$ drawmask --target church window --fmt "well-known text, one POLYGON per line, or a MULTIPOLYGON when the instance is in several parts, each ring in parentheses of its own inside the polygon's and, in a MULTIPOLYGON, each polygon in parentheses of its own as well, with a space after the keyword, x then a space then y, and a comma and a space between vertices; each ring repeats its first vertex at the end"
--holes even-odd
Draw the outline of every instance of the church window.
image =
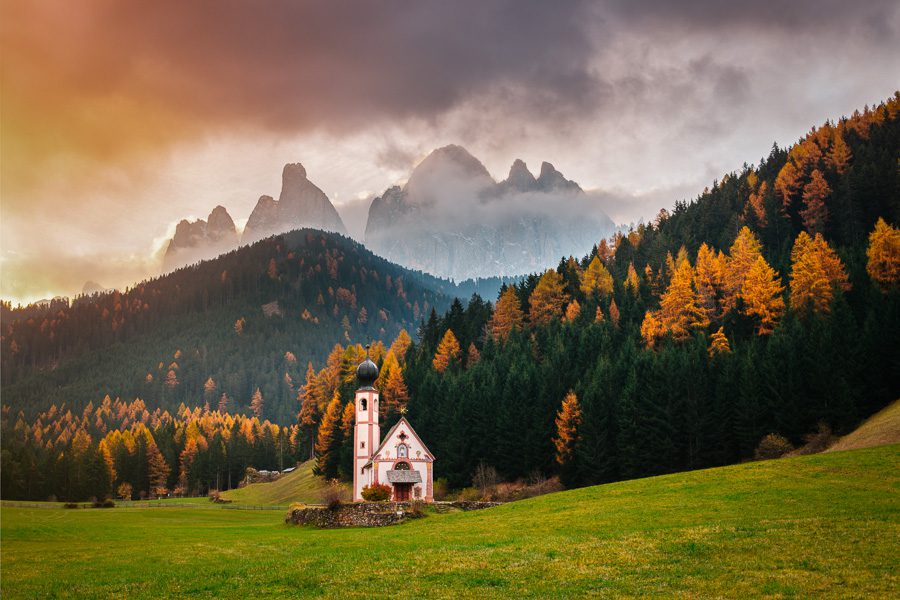
POLYGON ((361 442, 360 443, 360 448, 363 449, 365 448, 365 442, 363 441, 361 442))
POLYGON ((407 470, 405 471, 411 470, 411 467, 409 463, 404 461, 400 461, 402 462, 398 462, 394 467, 394 470, 407 470))
POLYGON ((367 410, 367 399, 363 398, 362 398, 360 402, 361 408, 362 412, 363 411, 367 410))
POLYGON ((403 458, 407 457, 408 453, 408 449, 406 445, 401 443, 398 447, 397 452, 397 456, 401 458, 403 458))

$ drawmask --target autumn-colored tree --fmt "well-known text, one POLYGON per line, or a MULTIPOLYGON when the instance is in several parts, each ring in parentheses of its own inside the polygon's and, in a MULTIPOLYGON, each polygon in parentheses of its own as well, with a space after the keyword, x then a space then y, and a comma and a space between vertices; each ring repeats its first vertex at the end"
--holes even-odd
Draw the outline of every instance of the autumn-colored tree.
POLYGON ((563 309, 566 305, 569 299, 564 290, 564 283, 561 276, 554 270, 550 269, 544 273, 538 282, 529 299, 529 319, 532 325, 536 326, 548 323, 553 320, 561 317, 563 309))
POLYGON ((620 320, 620 313, 617 304, 614 298, 610 305, 609 310, 610 316, 610 320, 614 327, 618 327, 620 320))
POLYGON ((495 340, 501 340, 506 339, 512 330, 522 327, 524 318, 523 313, 518 295, 514 286, 508 286, 501 294, 497 302, 494 313, 489 324, 489 329, 495 340))
MULTIPOLYGON (((153 495, 160 495, 166 493, 166 485, 170 471, 170 467, 151 436, 146 451, 148 475, 149 476, 150 490, 153 495)), ((149 437, 149 431, 146 435, 149 437)))
POLYGON ((133 489, 131 484, 127 482, 123 482, 117 487, 116 492, 119 497, 124 500, 128 501, 132 499, 133 489))
POLYGON ((811 173, 809 182, 804 186, 803 197, 804 206, 800 213, 806 228, 809 232, 819 233, 823 232, 828 216, 828 211, 824 202, 832 191, 820 170, 816 169, 811 173))
POLYGON ((635 269, 633 262, 628 265, 626 277, 624 284, 625 289, 634 297, 637 297, 639 293, 640 283, 639 278, 635 269))
POLYGON ((275 258, 271 258, 268 264, 267 273, 268 277, 273 280, 278 280, 278 270, 275 258))
POLYGON ((234 326, 234 331, 240 336, 243 332, 245 324, 246 323, 244 318, 240 318, 235 321, 234 326))
POLYGON ((467 353, 466 367, 470 368, 475 365, 479 362, 481 357, 480 353, 474 343, 475 342, 471 342, 468 348, 467 353))
POLYGON ((767 216, 765 210, 765 200, 768 189, 767 184, 764 180, 758 188, 751 193, 748 200, 748 210, 751 211, 759 226, 764 227, 768 224, 767 216))
POLYGON ((263 396, 259 387, 258 386, 252 395, 250 404, 250 408, 256 417, 260 417, 262 413, 264 404, 263 396))
POLYGON ((590 262, 582 277, 580 285, 581 290, 585 295, 589 297, 594 294, 604 297, 612 293, 613 289, 613 280, 611 275, 598 256, 594 256, 590 262))
POLYGON ((652 311, 647 311, 641 325, 641 335, 648 347, 653 348, 658 340, 665 335, 666 331, 656 313, 652 311))
POLYGON ((223 414, 227 412, 227 410, 229 399, 227 393, 223 392, 219 398, 217 410, 223 414))
POLYGON ((727 268, 727 262, 723 253, 717 254, 704 242, 699 249, 697 257, 694 281, 699 298, 700 304, 706 313, 708 319, 714 321, 721 319, 723 312, 721 301, 725 287, 725 276, 727 268))
POLYGON ((400 364, 404 364, 406 353, 412 342, 411 338, 405 329, 401 329, 391 346, 390 351, 396 358, 400 364))
POLYGON ((165 381, 165 385, 170 388, 175 388, 179 383, 176 373, 174 369, 170 369, 167 374, 166 380, 165 381))
POLYGON ((432 362, 434 369, 440 373, 444 373, 450 365, 456 361, 460 354, 461 350, 459 343, 452 330, 448 329, 439 344, 435 355, 432 362))
POLYGON ((883 218, 879 218, 874 229, 869 236, 869 244, 867 250, 867 271, 871 279, 885 292, 900 282, 900 230, 888 224, 883 218))
POLYGON ((800 312, 810 311, 816 313, 829 312, 834 292, 849 289, 848 277, 845 268, 836 253, 825 241, 821 234, 816 234, 815 238, 810 238, 806 232, 801 231, 798 235, 791 253, 792 267, 790 279, 791 303, 794 309, 800 312))
POLYGON ((706 327, 710 323, 706 313, 699 303, 699 298, 692 286, 693 270, 689 262, 684 260, 676 269, 668 288, 660 300, 660 319, 665 330, 671 333, 674 339, 683 340, 687 338, 692 330, 706 327))
POLYGON ((745 226, 739 232, 730 249, 724 273, 724 294, 722 302, 723 312, 727 313, 735 308, 738 298, 740 297, 745 278, 756 261, 761 255, 761 245, 759 241, 749 228, 745 226))
POLYGON ((381 409, 385 417, 390 415, 399 413, 405 407, 409 399, 408 389, 404 380, 401 367, 397 364, 389 369, 387 378, 381 388, 381 409))
POLYGON ((757 334, 763 335, 772 333, 784 311, 784 300, 782 296, 783 288, 778 273, 770 267, 763 257, 759 255, 747 275, 740 295, 743 302, 743 313, 747 316, 758 320, 757 334))
POLYGON ((561 466, 569 464, 573 460, 580 437, 579 430, 582 423, 582 412, 577 397, 573 391, 569 391, 563 400, 555 420, 556 428, 556 435, 553 441, 556 449, 556 461, 561 466))
POLYGON ((576 298, 569 303, 567 307, 565 315, 565 320, 568 322, 573 322, 577 319, 580 314, 581 310, 580 304, 578 302, 576 298))
POLYGON ((826 162, 836 173, 840 175, 844 174, 849 163, 852 158, 852 153, 849 147, 844 140, 840 130, 835 130, 834 138, 831 149, 826 157, 826 162))
POLYGON ((778 174, 775 181, 775 188, 781 199, 785 209, 789 208, 793 200, 794 196, 799 189, 802 172, 798 170, 792 161, 788 161, 783 167, 778 174))
POLYGON ((602 307, 598 305, 595 312, 595 316, 594 320, 599 323, 604 321, 604 315, 602 309, 602 307))
POLYGON ((342 414, 342 406, 339 392, 336 390, 326 409, 319 427, 315 447, 316 461, 315 474, 328 478, 336 478, 339 462, 339 448, 342 436, 340 430, 342 414))
POLYGON ((730 353, 731 351, 729 342, 724 332, 724 327, 721 327, 711 335, 711 340, 708 351, 710 358, 723 353, 730 353))

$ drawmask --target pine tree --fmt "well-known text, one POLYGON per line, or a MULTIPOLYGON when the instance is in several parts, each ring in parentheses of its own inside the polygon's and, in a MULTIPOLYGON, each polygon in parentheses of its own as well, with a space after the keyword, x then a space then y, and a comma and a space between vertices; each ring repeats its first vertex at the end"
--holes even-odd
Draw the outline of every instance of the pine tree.
POLYGON ((648 347, 653 348, 658 340, 666 334, 666 330, 655 312, 651 311, 647 311, 640 327, 641 335, 648 347))
POLYGON ((432 362, 434 369, 439 373, 444 373, 456 360, 460 356, 461 349, 458 341, 451 329, 447 329, 438 347, 432 362))
POLYGON ((225 392, 223 392, 219 399, 217 410, 223 414, 227 412, 228 402, 229 402, 229 398, 225 392))
POLYGON ((678 265, 667 290, 660 300, 660 319, 665 330, 671 333, 674 339, 683 340, 687 338, 692 330, 706 327, 709 323, 706 313, 700 306, 698 296, 692 287, 693 269, 688 261, 684 260, 678 265))
POLYGON ((381 407, 384 412, 383 416, 388 417, 398 413, 405 408, 409 400, 408 390, 402 374, 402 369, 397 365, 389 369, 388 376, 381 390, 381 407))
POLYGON ((762 336, 773 332, 784 311, 783 287, 777 272, 771 268, 762 256, 758 256, 746 277, 741 294, 744 306, 743 313, 747 316, 758 320, 757 333, 762 336))
POLYGON ((252 396, 250 404, 250 409, 258 419, 261 415, 263 410, 264 400, 261 391, 259 387, 257 387, 252 396))
POLYGON ((879 218, 874 229, 869 236, 869 245, 867 249, 867 271, 871 279, 885 292, 900 281, 900 230, 886 223, 883 218, 879 218))
POLYGON ((598 256, 594 256, 584 273, 580 285, 581 290, 588 298, 596 293, 602 298, 613 292, 613 281, 612 277, 598 256))
POLYGON ((533 326, 545 324, 561 317, 563 309, 566 305, 569 299, 563 288, 563 279, 555 270, 550 269, 543 274, 529 298, 529 320, 533 326))
POLYGON ((807 231, 820 233, 824 230, 828 215, 828 211, 824 202, 831 193, 831 189, 820 170, 816 169, 812 173, 809 181, 804 188, 803 193, 804 207, 800 213, 807 231))
POLYGON ((480 354, 477 348, 473 342, 471 342, 468 348, 467 355, 466 367, 470 368, 475 365, 480 361, 480 354))
POLYGON ((491 334, 495 340, 505 340, 514 329, 521 328, 524 318, 518 295, 514 286, 508 286, 501 294, 497 302, 493 316, 490 322, 489 327, 491 334))
POLYGON ((717 321, 723 317, 720 300, 722 296, 725 284, 725 277, 726 263, 722 252, 718 256, 704 243, 700 246, 697 257, 694 281, 698 295, 700 304, 706 313, 708 320, 717 321))
POLYGON ((836 173, 840 175, 844 174, 849 163, 852 158, 852 153, 849 147, 844 140, 842 135, 839 129, 835 129, 833 143, 830 151, 826 157, 826 162, 836 173))
POLYGON ((620 320, 620 313, 617 304, 614 298, 609 306, 610 320, 614 327, 618 327, 620 320))
POLYGON ((712 358, 719 354, 731 352, 730 345, 724 331, 724 327, 721 327, 711 335, 711 340, 708 351, 709 357, 712 358))
POLYGON ((155 442, 147 431, 148 443, 146 450, 147 464, 147 470, 149 477, 150 491, 153 496, 163 495, 168 491, 166 486, 170 470, 170 468, 155 442))
POLYGON ((406 353, 412 342, 411 338, 405 329, 401 329, 391 346, 390 350, 400 364, 404 364, 406 353))

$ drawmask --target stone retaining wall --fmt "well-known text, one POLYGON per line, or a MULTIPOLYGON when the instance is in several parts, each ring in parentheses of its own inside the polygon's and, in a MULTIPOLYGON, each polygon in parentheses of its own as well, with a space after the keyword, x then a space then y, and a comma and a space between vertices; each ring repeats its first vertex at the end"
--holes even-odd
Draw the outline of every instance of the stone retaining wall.
MULTIPOLYGON (((286 523, 298 525, 313 525, 320 528, 358 527, 379 527, 397 524, 407 520, 424 516, 422 512, 416 509, 414 503, 404 502, 361 502, 345 504, 333 510, 323 506, 307 506, 291 509, 285 519, 286 523)), ((468 511, 497 506, 499 503, 483 502, 446 502, 439 505, 468 511)))

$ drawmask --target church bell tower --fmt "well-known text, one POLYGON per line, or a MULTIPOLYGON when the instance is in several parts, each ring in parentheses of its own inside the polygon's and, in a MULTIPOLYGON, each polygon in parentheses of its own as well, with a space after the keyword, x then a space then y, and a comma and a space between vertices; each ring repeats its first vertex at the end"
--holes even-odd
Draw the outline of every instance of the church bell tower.
POLYGON ((371 473, 372 469, 365 471, 364 468, 380 444, 379 412, 379 395, 374 385, 379 373, 377 366, 369 356, 369 346, 366 345, 366 359, 358 365, 356 373, 359 386, 355 394, 354 462, 353 489, 353 501, 362 501, 361 489, 370 483, 366 478, 365 472, 371 473))

